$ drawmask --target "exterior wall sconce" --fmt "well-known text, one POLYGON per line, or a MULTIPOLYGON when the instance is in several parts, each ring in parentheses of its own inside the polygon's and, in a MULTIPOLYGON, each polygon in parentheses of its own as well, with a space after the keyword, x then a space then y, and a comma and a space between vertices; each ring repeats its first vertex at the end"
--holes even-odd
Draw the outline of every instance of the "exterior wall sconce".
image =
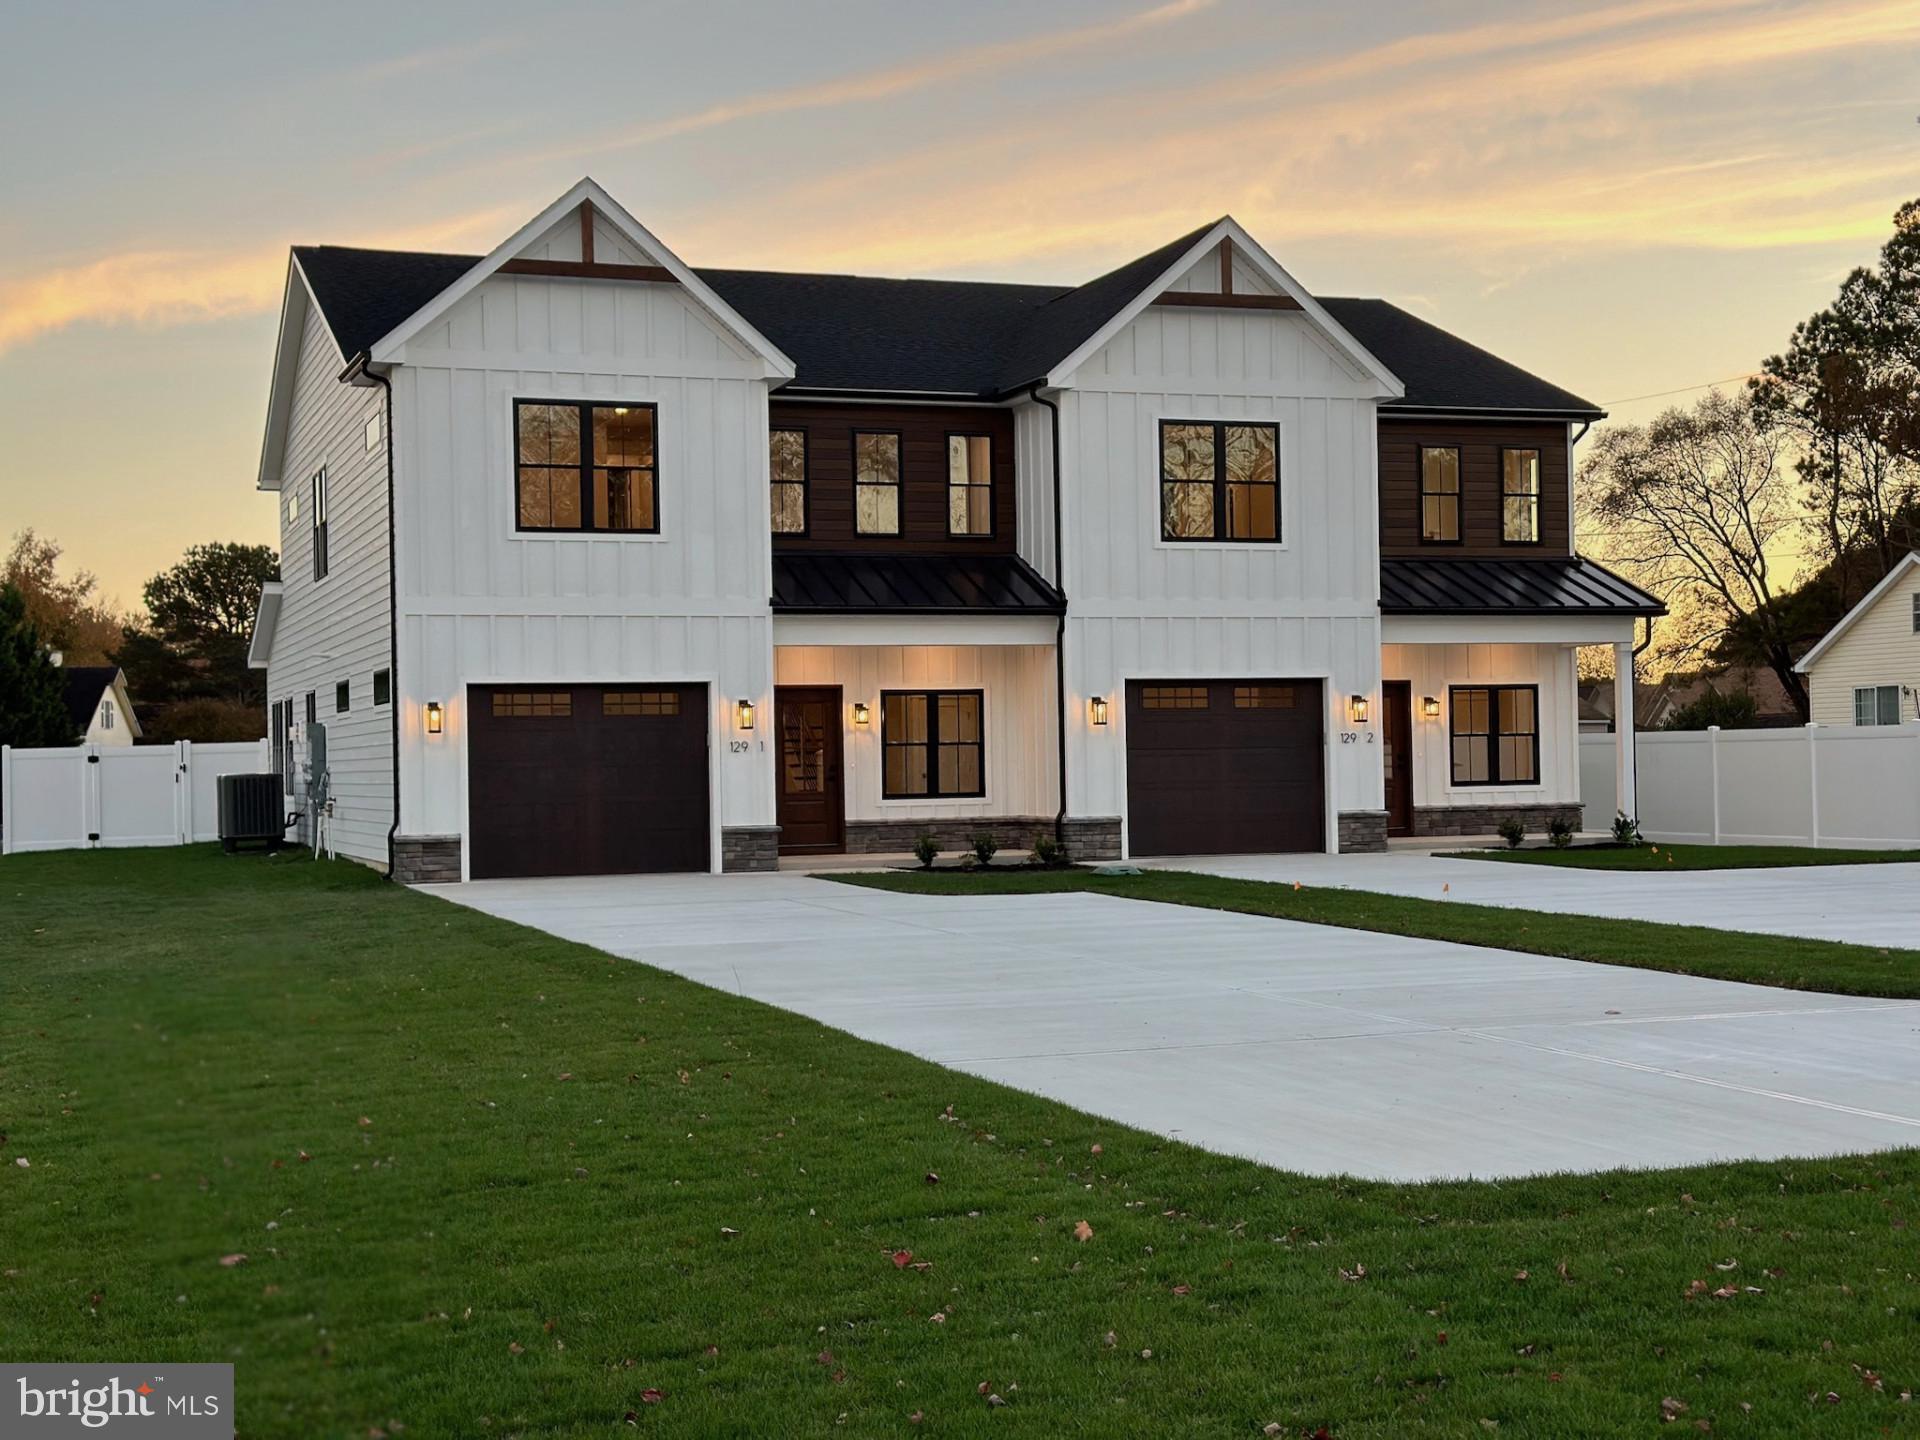
POLYGON ((1091 723, 1096 726, 1106 726, 1109 722, 1109 708, 1107 700, 1103 697, 1097 695, 1090 698, 1089 705, 1089 711, 1091 723))
POLYGON ((425 723, 426 733, 435 735, 443 733, 444 723, 444 709, 441 701, 429 700, 425 707, 425 723))
POLYGON ((1369 701, 1367 696, 1359 694, 1352 694, 1349 701, 1349 711, 1352 722, 1356 724, 1366 724, 1369 716, 1369 701))
POLYGON ((1441 711, 1440 703, 1437 697, 1427 696, 1422 699, 1422 715, 1429 720, 1439 718, 1441 711))
POLYGON ((742 731, 750 731, 754 729, 755 723, 755 708, 752 701, 743 698, 736 701, 735 711, 737 728, 742 731))
POLYGON ((871 714, 870 706, 865 702, 856 700, 852 707, 852 720, 855 727, 860 728, 866 728, 870 724, 871 714))

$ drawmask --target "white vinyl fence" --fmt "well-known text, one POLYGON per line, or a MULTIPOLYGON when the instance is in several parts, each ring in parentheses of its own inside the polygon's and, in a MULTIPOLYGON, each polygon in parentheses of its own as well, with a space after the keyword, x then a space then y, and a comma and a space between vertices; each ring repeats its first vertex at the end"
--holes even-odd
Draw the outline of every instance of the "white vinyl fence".
POLYGON ((268 740, 254 742, 105 747, 87 746, 22 749, 0 746, 0 854, 43 850, 187 844, 218 839, 218 776, 231 773, 259 773, 271 768, 268 740))
MULTIPOLYGON (((1803 845, 1836 848, 1920 848, 1920 722, 1881 727, 1804 726, 1795 728, 1641 733, 1637 738, 1637 791, 1641 831, 1648 840, 1682 843, 1803 845)), ((1580 771, 1583 796, 1588 798, 1587 827, 1604 830, 1612 817, 1614 737, 1608 733, 1581 736, 1580 771)))

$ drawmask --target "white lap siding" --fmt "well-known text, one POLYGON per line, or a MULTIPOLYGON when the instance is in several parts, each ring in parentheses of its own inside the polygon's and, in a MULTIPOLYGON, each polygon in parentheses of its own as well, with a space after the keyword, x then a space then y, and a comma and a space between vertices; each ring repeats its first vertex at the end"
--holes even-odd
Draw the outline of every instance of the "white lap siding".
MULTIPOLYGON (((1577 702, 1576 653, 1572 646, 1524 644, 1387 644, 1382 651, 1383 678, 1411 682, 1414 803, 1416 807, 1541 805, 1580 802, 1577 702), (1531 786, 1454 785, 1450 757, 1453 687, 1524 685, 1538 687, 1539 783, 1531 786), (1422 715, 1422 701, 1430 695, 1440 701, 1441 716, 1431 720, 1422 715)), ((1601 797, 1589 822, 1603 825, 1612 813, 1612 799, 1601 797)))
POLYGON ((344 855, 384 867, 393 803, 391 706, 373 704, 373 675, 391 665, 389 638, 388 502, 384 430, 370 449, 367 424, 378 415, 384 427, 382 391, 339 382, 344 362, 317 311, 309 311, 302 336, 279 491, 283 600, 267 675, 269 702, 292 698, 296 723, 305 724, 305 694, 314 692, 316 718, 326 729, 335 847, 344 855), (313 475, 324 467, 328 478, 328 574, 316 582, 313 570, 313 475), (336 686, 343 680, 349 685, 350 709, 336 714, 336 686), (290 517, 288 502, 297 498, 298 514, 290 517))

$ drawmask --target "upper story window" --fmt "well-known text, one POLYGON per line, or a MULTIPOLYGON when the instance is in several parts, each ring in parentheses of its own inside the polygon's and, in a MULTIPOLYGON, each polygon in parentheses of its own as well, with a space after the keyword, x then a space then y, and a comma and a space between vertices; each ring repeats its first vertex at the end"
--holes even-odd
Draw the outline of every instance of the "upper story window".
POLYGON ((992 475, 992 438, 986 435, 956 435, 948 436, 948 534, 957 537, 990 536, 993 532, 992 475))
POLYGON ((1540 452, 1536 449, 1503 449, 1501 453, 1502 473, 1502 540, 1511 544, 1537 544, 1540 540, 1540 491, 1541 485, 1540 452))
POLYGON ((337 713, 344 713, 350 710, 350 681, 343 680, 336 683, 335 708, 337 713))
POLYGON ((1912 599, 1912 628, 1914 633, 1920 633, 1920 594, 1915 594, 1912 599))
POLYGON ((1439 544, 1455 544, 1461 542, 1461 456, 1458 447, 1422 447, 1420 452, 1421 536, 1422 543, 1439 544))
POLYGON ((326 471, 323 467, 312 478, 311 526, 312 530, 313 577, 316 582, 325 578, 329 570, 328 484, 326 471))
POLYGON ((1539 779, 1538 687, 1529 686, 1457 687, 1451 691, 1451 776, 1454 786, 1532 785, 1539 779))
POLYGON ((1897 725, 1901 722, 1900 688, 1897 684, 1854 688, 1854 725, 1861 726, 1897 725))
POLYGON ((1278 427, 1269 423, 1163 421, 1160 426, 1162 539, 1174 541, 1276 542, 1281 538, 1278 473, 1278 427))
POLYGON ((892 536, 900 534, 901 438, 898 432, 857 431, 853 434, 856 532, 862 535, 892 536))
POLYGON ((804 535, 807 531, 807 432, 794 428, 775 428, 770 433, 771 530, 776 534, 804 535))
POLYGON ((100 728, 104 731, 111 731, 115 725, 115 715, 113 701, 109 698, 102 698, 99 709, 99 718, 100 728))
POLYGON ((524 400, 515 402, 517 529, 658 534, 657 407, 650 404, 610 404, 524 400))

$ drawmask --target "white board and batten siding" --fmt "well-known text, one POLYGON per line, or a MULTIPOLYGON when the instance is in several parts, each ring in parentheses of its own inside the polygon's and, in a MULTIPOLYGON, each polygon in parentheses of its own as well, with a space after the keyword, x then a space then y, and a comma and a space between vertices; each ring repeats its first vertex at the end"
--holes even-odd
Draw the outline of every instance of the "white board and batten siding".
POLYGON ((1271 677, 1321 680, 1326 708, 1329 849, 1338 811, 1382 808, 1380 746, 1366 743, 1378 720, 1356 727, 1347 716, 1346 696, 1378 696, 1380 661, 1375 401, 1379 388, 1297 312, 1156 307, 1144 311, 1077 369, 1060 395, 1066 573, 1070 813, 1077 816, 1122 815, 1125 810, 1125 682, 1130 679, 1271 677), (1281 537, 1280 543, 1180 543, 1161 540, 1159 425, 1162 420, 1273 422, 1279 430, 1281 537), (1096 694, 1109 699, 1111 723, 1102 729, 1088 722, 1088 699, 1096 694), (1341 732, 1357 732, 1357 743, 1340 744, 1341 732))
MULTIPOLYGON (((409 835, 466 834, 465 687, 491 683, 697 682, 709 687, 716 863, 719 827, 773 824, 773 767, 755 743, 734 750, 733 705, 745 698, 770 717, 772 677, 766 366, 678 286, 506 275, 491 276, 408 344, 394 378, 399 496, 400 696, 405 757, 404 828, 409 835), (656 405, 659 535, 549 534, 517 530, 513 439, 515 399, 622 401, 656 405), (445 733, 426 735, 423 708, 432 699, 446 705, 445 733)), ((597 257, 640 260, 613 250, 617 235, 596 233, 597 257)), ((557 226, 550 247, 566 244, 557 226)))
MULTIPOLYGON (((1420 808, 1454 806, 1519 806, 1578 803, 1582 800, 1581 752, 1577 743, 1577 653, 1573 646, 1517 643, 1387 644, 1382 649, 1382 678, 1411 682, 1414 805, 1420 808), (1538 693, 1539 783, 1528 786, 1453 785, 1450 750, 1452 690, 1453 686, 1534 686, 1538 693), (1441 714, 1431 720, 1422 714, 1422 701, 1428 696, 1440 700, 1441 714)), ((1589 793, 1587 825, 1603 828, 1614 813, 1612 791, 1589 793)), ((1485 628, 1497 627, 1502 621, 1481 622, 1485 628)))
POLYGON ((392 716, 388 707, 373 704, 373 675, 391 667, 389 624, 388 503, 383 392, 339 381, 344 362, 317 309, 309 308, 302 337, 279 487, 283 597, 267 678, 269 702, 292 698, 296 724, 304 724, 306 694, 314 693, 316 719, 326 727, 328 764, 334 809, 331 831, 339 853, 384 866, 392 814, 392 716), (313 575, 313 476, 324 468, 327 474, 329 569, 324 580, 313 575), (349 710, 336 712, 336 687, 343 679, 349 685, 349 710))

